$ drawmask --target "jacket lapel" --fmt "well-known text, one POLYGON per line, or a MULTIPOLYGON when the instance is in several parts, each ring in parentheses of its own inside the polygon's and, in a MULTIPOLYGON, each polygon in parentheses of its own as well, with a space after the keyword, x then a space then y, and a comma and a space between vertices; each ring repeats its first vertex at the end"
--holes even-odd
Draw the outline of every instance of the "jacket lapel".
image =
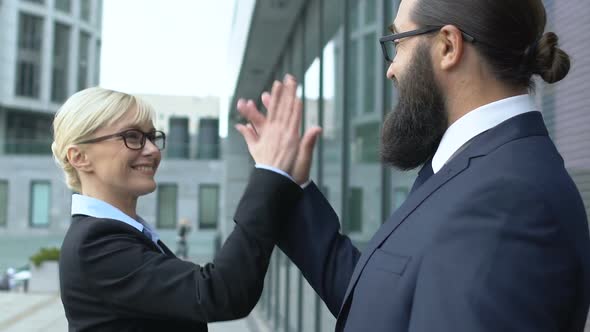
POLYGON ((548 136, 547 131, 540 112, 529 112, 515 117, 505 122, 473 139, 470 145, 442 168, 439 172, 430 177, 427 181, 410 194, 404 203, 380 228, 363 251, 351 278, 338 317, 337 328, 342 325, 341 313, 348 307, 351 293, 356 285, 361 274, 366 264, 374 252, 407 218, 412 212, 416 210, 425 199, 450 180, 468 168, 471 159, 485 155, 501 145, 516 139, 529 136, 548 136))
POLYGON ((396 230, 416 208, 435 191, 451 179, 468 167, 469 158, 461 158, 451 163, 432 176, 412 193, 403 204, 388 220, 377 232, 363 251, 363 253, 357 263, 344 298, 345 304, 351 292, 354 288, 363 269, 375 250, 388 238, 391 233, 396 230))
POLYGON ((163 250, 165 254, 169 256, 176 257, 174 253, 160 240, 158 240, 158 243, 163 250))

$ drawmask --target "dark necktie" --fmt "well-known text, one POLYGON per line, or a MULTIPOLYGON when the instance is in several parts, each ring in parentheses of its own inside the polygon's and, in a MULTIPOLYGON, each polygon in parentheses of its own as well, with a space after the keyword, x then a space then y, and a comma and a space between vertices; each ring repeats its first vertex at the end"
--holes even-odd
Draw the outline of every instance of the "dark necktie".
POLYGON ((419 172, 418 176, 415 181, 413 186, 410 192, 410 194, 427 181, 434 173, 432 167, 432 163, 431 165, 432 160, 429 160, 422 168, 419 172))

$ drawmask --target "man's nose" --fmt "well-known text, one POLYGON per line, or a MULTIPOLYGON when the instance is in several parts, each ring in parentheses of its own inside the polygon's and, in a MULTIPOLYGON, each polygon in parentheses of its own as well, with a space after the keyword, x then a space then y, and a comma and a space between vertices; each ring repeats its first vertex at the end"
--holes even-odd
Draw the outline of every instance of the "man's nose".
POLYGON ((394 62, 390 62, 387 70, 386 75, 388 79, 393 80, 395 76, 394 72, 393 63, 394 62))

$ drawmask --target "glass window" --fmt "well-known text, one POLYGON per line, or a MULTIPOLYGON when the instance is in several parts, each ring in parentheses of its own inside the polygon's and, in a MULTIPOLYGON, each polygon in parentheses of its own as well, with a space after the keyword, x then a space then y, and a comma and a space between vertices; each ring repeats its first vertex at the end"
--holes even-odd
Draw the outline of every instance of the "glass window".
POLYGON ((219 119, 210 119, 200 118, 199 121, 199 127, 197 143, 197 159, 219 159, 219 119))
POLYGON ((347 127, 348 135, 348 187, 345 191, 346 195, 344 200, 347 208, 344 223, 346 232, 359 233, 354 238, 358 241, 363 242, 371 238, 381 224, 382 178, 381 164, 379 159, 380 131, 382 118, 381 113, 376 111, 377 99, 377 70, 383 67, 376 61, 377 33, 375 21, 367 22, 367 12, 377 10, 372 8, 375 4, 366 0, 359 2, 360 10, 349 12, 351 22, 362 22, 358 29, 350 31, 348 38, 349 48, 349 72, 347 86, 347 94, 349 101, 347 105, 348 119, 347 127))
POLYGON ((31 184, 30 209, 30 227, 48 227, 50 223, 50 208, 51 186, 50 181, 33 181, 31 184))
POLYGON ((381 123, 376 121, 372 121, 365 123, 360 123, 355 126, 353 146, 355 155, 352 156, 354 161, 360 163, 375 163, 379 162, 379 146, 380 142, 381 123))
POLYGON ((41 53, 43 30, 43 18, 21 13, 19 17, 18 54, 16 73, 16 95, 21 96, 39 98, 40 82, 41 53))
POLYGON ((376 112, 376 72, 378 68, 382 68, 381 63, 377 57, 378 38, 375 32, 365 35, 363 48, 364 52, 363 56, 364 60, 363 71, 363 106, 362 113, 372 113, 376 112))
POLYGON ((62 102, 68 97, 68 93, 67 89, 68 85, 68 71, 69 57, 70 35, 70 27, 56 22, 54 32, 53 60, 52 82, 51 99, 54 102, 62 102))
MULTIPOLYGON (((343 43, 344 29, 343 24, 344 12, 340 0, 323 0, 323 7, 324 19, 322 23, 325 41, 322 51, 323 66, 322 71, 323 97, 323 121, 322 125, 323 131, 322 135, 323 139, 323 185, 321 190, 338 216, 342 219, 342 201, 343 197, 342 182, 344 175, 344 161, 343 157, 344 141, 343 131, 344 127, 344 115, 343 111, 344 105, 343 60, 343 43)), ((332 315, 322 315, 323 320, 332 324, 332 315)))
POLYGON ((350 115, 353 119, 358 112, 359 108, 358 101, 360 92, 358 88, 362 83, 358 82, 359 60, 359 42, 356 38, 349 41, 348 59, 349 57, 349 76, 347 96, 348 98, 347 104, 350 115))
MULTIPOLYGON (((324 110, 320 98, 320 77, 321 73, 320 68, 320 53, 322 52, 320 30, 320 9, 321 1, 314 1, 309 3, 304 20, 304 39, 305 49, 303 61, 305 69, 304 82, 304 93, 305 97, 304 116, 303 126, 306 131, 313 126, 320 126, 324 110)), ((307 331, 318 331, 321 320, 320 313, 321 304, 319 299, 307 282, 303 289, 302 304, 306 309, 303 315, 302 330, 307 331)), ((313 162, 310 176, 316 183, 320 189, 323 187, 324 176, 323 161, 319 151, 323 143, 321 136, 316 143, 313 156, 313 162)))
POLYGON ((51 131, 47 129, 52 127, 53 115, 49 114, 29 112, 18 112, 8 112, 6 118, 6 125, 5 152, 8 154, 38 154, 47 155, 51 154, 51 144, 53 140, 51 131))
POLYGON ((356 31, 360 28, 360 19, 359 10, 360 0, 348 0, 346 1, 350 1, 350 10, 349 14, 350 18, 350 26, 351 24, 350 30, 351 32, 356 31))
POLYGON ((342 147, 343 149, 343 118, 341 97, 343 88, 341 80, 342 58, 341 44, 342 36, 342 29, 339 29, 334 35, 332 39, 323 49, 323 109, 324 113, 323 120, 323 184, 325 188, 323 192, 328 199, 335 212, 341 218, 342 200, 342 188, 343 166, 342 147))
POLYGON ((0 180, 0 227, 6 227, 7 223, 8 207, 9 207, 8 203, 8 199, 9 191, 8 193, 9 186, 8 181, 4 180, 0 180))
POLYGON ((70 13, 71 11, 71 0, 55 0, 55 8, 61 11, 66 13, 70 13))
MULTIPOLYGON (((320 108, 319 98, 320 90, 320 66, 319 55, 321 51, 319 47, 320 39, 319 33, 320 27, 319 7, 320 1, 312 2, 306 12, 304 28, 306 32, 304 36, 305 50, 304 64, 306 68, 304 77, 305 83, 305 95, 304 118, 303 125, 305 130, 320 125, 320 117, 322 116, 320 108)), ((318 141, 314 150, 313 161, 311 172, 311 178, 315 180, 319 185, 324 180, 320 178, 324 175, 320 173, 320 166, 321 162, 318 153, 320 142, 318 141)))
MULTIPOLYGON (((320 118, 319 109, 319 58, 315 58, 305 74, 305 87, 304 126, 305 130, 314 126, 319 126, 319 116, 320 118)), ((316 141, 316 148, 314 149, 313 164, 311 172, 311 178, 317 182, 319 177, 318 156, 318 145, 316 141)))
POLYGON ((40 77, 39 66, 38 64, 30 63, 23 61, 19 61, 18 65, 16 94, 20 96, 33 97, 39 97, 39 81, 40 77))
POLYGON ((219 216, 219 185, 215 184, 201 184, 199 187, 199 224, 201 229, 216 229, 217 227, 219 216))
POLYGON ((90 44, 90 35, 85 32, 81 32, 80 35, 79 47, 78 60, 78 91, 84 89, 88 87, 89 48, 90 44))
MULTIPOLYGON (((376 13, 377 7, 377 0, 365 0, 364 13, 365 20, 365 24, 372 24, 376 22, 376 17, 377 11, 376 13)), ((390 0, 386 0, 384 1, 388 1, 390 0)))
POLYGON ((90 22, 91 6, 91 0, 80 0, 80 17, 83 21, 90 22))
POLYGON ((189 159, 189 146, 190 142, 189 129, 189 117, 170 117, 169 120, 169 132, 167 138, 167 144, 165 152, 168 158, 189 159))
POLYGON ((157 227, 160 228, 173 229, 176 227, 177 211, 177 195, 178 189, 176 184, 159 184, 157 192, 157 227))
POLYGON ((43 18, 21 13, 19 23, 19 38, 18 43, 20 50, 28 50, 37 52, 41 51, 42 44, 43 28, 43 18))

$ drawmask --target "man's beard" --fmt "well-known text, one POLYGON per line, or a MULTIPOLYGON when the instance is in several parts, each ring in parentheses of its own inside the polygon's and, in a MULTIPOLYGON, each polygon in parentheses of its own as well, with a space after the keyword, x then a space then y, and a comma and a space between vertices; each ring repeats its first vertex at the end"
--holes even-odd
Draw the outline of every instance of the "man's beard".
POLYGON ((448 126, 447 114, 443 95, 434 75, 432 61, 430 57, 428 44, 424 43, 418 45, 409 68, 399 81, 399 101, 395 109, 386 116, 382 131, 381 159, 385 163, 402 170, 410 170, 422 165, 434 155, 448 126))

